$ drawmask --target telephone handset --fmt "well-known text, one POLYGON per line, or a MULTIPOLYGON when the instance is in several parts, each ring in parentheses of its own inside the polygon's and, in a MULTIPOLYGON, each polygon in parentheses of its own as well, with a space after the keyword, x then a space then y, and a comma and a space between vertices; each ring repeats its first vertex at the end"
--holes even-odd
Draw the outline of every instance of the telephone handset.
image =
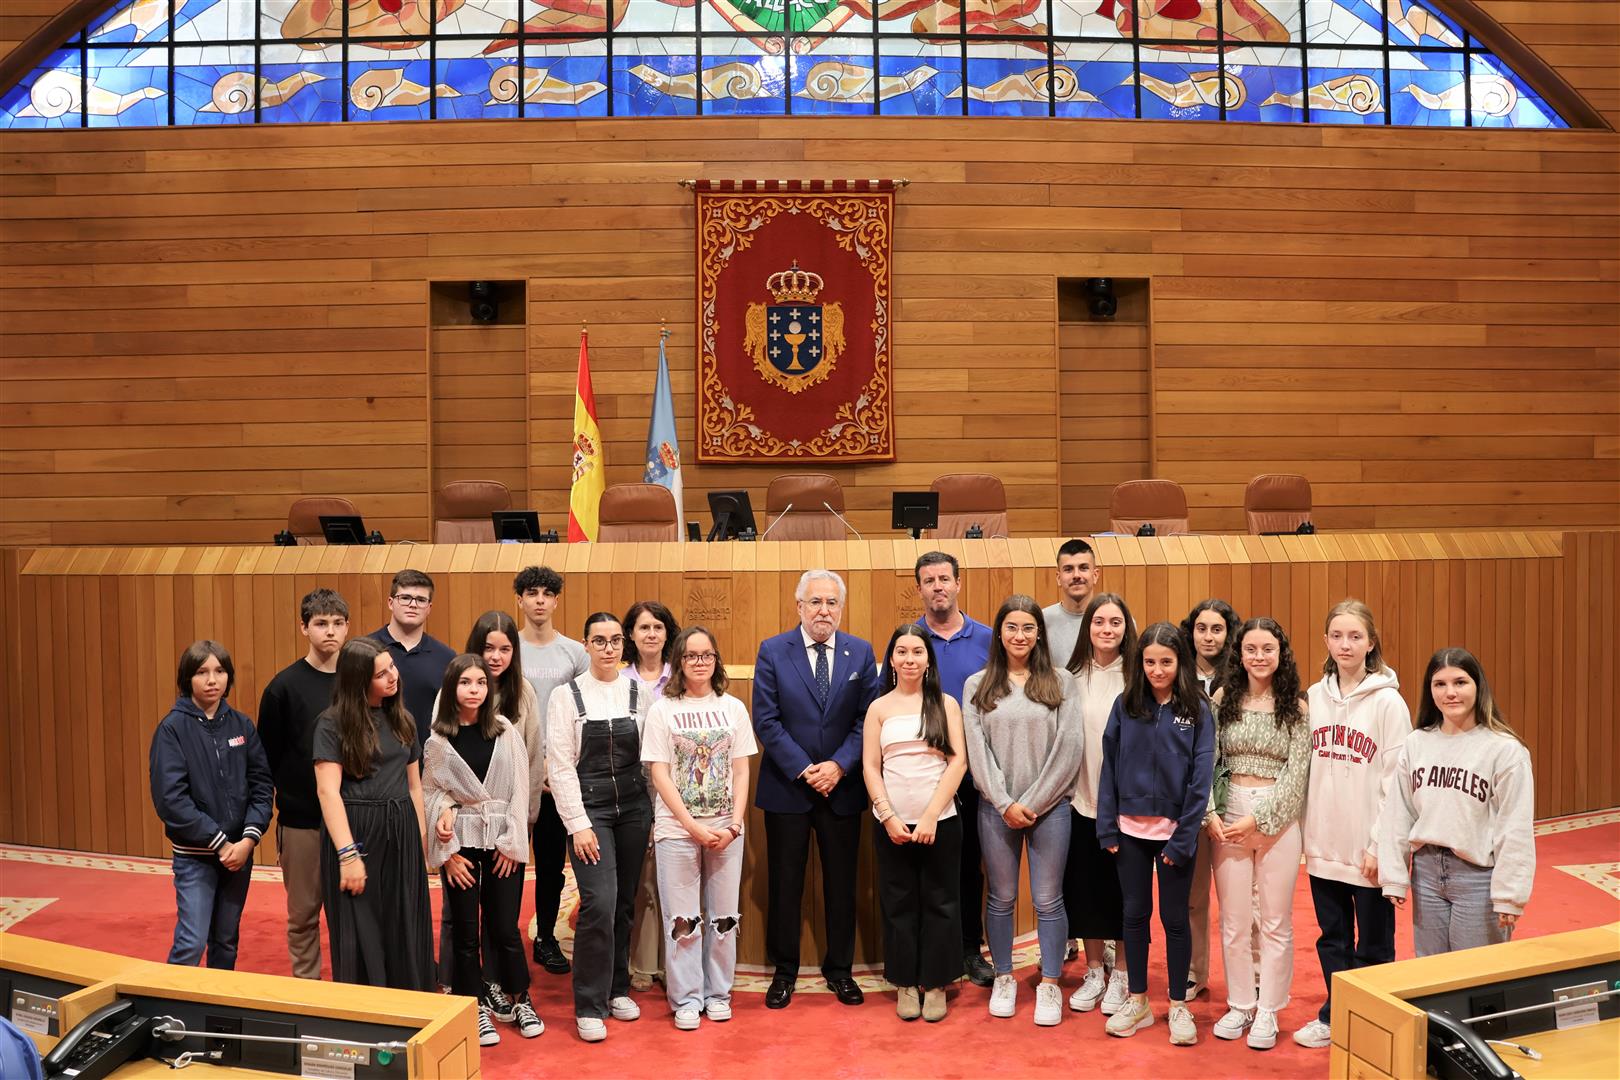
POLYGON ((46 1078, 61 1077, 71 1080, 101 1080, 126 1062, 145 1055, 150 1042, 151 1019, 135 1011, 133 1000, 123 999, 96 1010, 65 1035, 43 1060, 43 1073, 46 1078))
POLYGON ((1445 1010, 1431 1010, 1427 1012, 1428 1032, 1427 1059, 1429 1072, 1443 1080, 1522 1080, 1472 1028, 1445 1010))

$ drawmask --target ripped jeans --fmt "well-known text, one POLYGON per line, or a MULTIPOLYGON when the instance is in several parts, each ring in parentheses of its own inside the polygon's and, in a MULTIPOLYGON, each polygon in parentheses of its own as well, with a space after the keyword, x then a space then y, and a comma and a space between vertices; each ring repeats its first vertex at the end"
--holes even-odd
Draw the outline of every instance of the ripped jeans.
POLYGON ((671 1009, 703 1010, 709 1002, 730 1002, 735 970, 739 911, 739 893, 744 844, 739 836, 718 853, 704 848, 688 836, 656 841, 656 867, 665 938, 665 985, 671 1009))

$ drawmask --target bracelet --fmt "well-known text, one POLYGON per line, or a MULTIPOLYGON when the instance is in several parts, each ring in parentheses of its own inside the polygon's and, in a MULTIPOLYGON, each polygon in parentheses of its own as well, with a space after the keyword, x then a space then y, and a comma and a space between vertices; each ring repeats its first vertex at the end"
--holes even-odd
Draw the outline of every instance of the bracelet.
POLYGON ((889 819, 895 816, 892 809, 887 809, 880 813, 874 811, 874 815, 878 823, 883 824, 889 819))
POLYGON ((363 861, 363 855, 358 851, 351 851, 343 855, 340 855, 338 860, 340 864, 356 861, 363 861))

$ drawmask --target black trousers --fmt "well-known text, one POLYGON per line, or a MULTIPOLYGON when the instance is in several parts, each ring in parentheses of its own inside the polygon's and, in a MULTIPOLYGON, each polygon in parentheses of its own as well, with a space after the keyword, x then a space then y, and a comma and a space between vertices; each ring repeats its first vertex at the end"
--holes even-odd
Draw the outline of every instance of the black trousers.
POLYGON ((1121 833, 1117 856, 1117 865, 1123 900, 1123 930, 1126 949, 1130 993, 1146 994, 1150 920, 1153 908, 1153 877, 1157 872, 1160 921, 1165 930, 1168 986, 1171 1000, 1184 1000, 1191 957, 1191 938, 1189 926, 1188 907, 1193 869, 1190 859, 1185 865, 1167 865, 1160 857, 1167 841, 1146 840, 1121 833))
POLYGON ((768 882, 766 942, 767 960, 777 976, 796 977, 799 967, 802 899, 811 832, 815 833, 822 875, 827 941, 821 971, 828 979, 848 977, 852 974, 855 938, 855 889, 862 814, 838 815, 823 801, 818 801, 809 813, 765 813, 768 882))
POLYGON ((885 978, 897 987, 943 988, 961 977, 964 971, 963 954, 954 947, 960 939, 960 867, 964 831, 960 814, 938 822, 934 844, 894 843, 882 829, 876 839, 879 895, 883 919, 885 978))
POLYGON ((630 994, 629 951, 634 904, 651 829, 652 809, 645 797, 631 799, 618 807, 586 807, 600 850, 598 862, 590 864, 574 855, 570 843, 570 856, 580 896, 572 975, 575 1016, 605 1019, 609 1016, 609 999, 630 994))
POLYGON ((1334 972, 1391 962, 1396 958, 1394 905, 1375 885, 1359 886, 1308 875, 1313 902, 1320 931, 1317 947, 1320 965, 1329 994, 1317 1017, 1324 1025, 1331 1022, 1331 982, 1334 972))
POLYGON ((977 823, 980 795, 970 774, 965 775, 956 795, 957 814, 967 825, 961 829, 962 835, 959 874, 959 906, 963 954, 977 954, 983 941, 983 919, 985 900, 985 884, 977 823))
POLYGON ((552 794, 548 791, 543 794, 541 807, 532 831, 531 861, 535 871, 534 890, 538 941, 555 940, 555 927, 559 915, 561 895, 565 882, 564 867, 569 845, 567 831, 561 823, 552 794))
POLYGON ((1096 820, 1083 815, 1071 807, 1071 826, 1069 850, 1064 879, 1064 895, 1069 937, 1079 939, 1121 940, 1123 936, 1123 896, 1121 891, 1116 856, 1100 846, 1097 839, 1096 820))
POLYGON ((502 989, 514 999, 529 990, 530 978, 518 922, 523 896, 524 866, 520 864, 504 878, 494 874, 495 851, 486 849, 464 849, 458 853, 471 863, 476 883, 467 889, 454 886, 441 868, 442 902, 451 915, 451 986, 453 994, 480 996, 483 990, 483 970, 491 966, 502 989), (491 955, 481 958, 481 943, 487 935, 491 955))

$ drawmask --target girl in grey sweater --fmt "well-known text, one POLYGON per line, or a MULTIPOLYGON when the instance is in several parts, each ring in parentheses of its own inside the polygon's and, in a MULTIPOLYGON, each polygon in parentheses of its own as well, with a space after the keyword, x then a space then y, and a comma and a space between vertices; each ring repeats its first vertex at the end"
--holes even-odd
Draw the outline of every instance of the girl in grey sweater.
POLYGON ((967 678, 963 691, 964 726, 972 776, 981 796, 978 825, 988 887, 985 924, 996 977, 989 1006, 991 1016, 1011 1017, 1016 1009, 1016 984, 1012 976, 1013 917, 1022 851, 1028 846, 1032 897, 1041 952, 1042 980, 1037 989, 1035 1024, 1053 1027, 1062 1019, 1062 998, 1058 982, 1066 953, 1067 919, 1062 892, 1071 821, 1066 802, 1078 778, 1083 746, 1082 719, 1072 676, 1051 664, 1041 610, 1031 597, 1015 594, 1004 603, 996 617, 986 669, 967 678))

